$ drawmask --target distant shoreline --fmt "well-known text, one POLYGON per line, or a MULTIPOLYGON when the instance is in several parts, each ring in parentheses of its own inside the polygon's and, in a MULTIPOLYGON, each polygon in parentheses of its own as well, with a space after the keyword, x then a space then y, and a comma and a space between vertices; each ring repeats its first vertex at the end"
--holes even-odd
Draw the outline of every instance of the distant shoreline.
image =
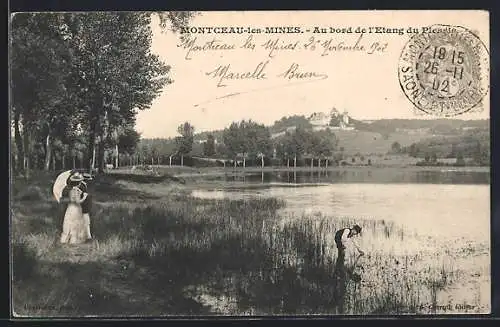
MULTIPOLYGON (((251 173, 282 172, 296 172, 300 173, 309 172, 329 172, 352 171, 408 171, 423 172, 427 171, 432 172, 463 172, 486 173, 490 173, 490 167, 479 167, 473 166, 467 167, 437 166, 374 166, 345 166, 341 167, 337 166, 327 167, 299 167, 295 168, 279 167, 236 167, 238 168, 230 167, 201 167, 197 168, 193 167, 187 167, 162 165, 156 166, 152 168, 160 173, 168 173, 173 176, 185 178, 188 177, 211 176, 230 175, 238 175, 251 173)), ((133 170, 130 168, 118 168, 120 169, 109 170, 109 173, 136 173, 140 174, 147 172, 140 170, 133 170)))

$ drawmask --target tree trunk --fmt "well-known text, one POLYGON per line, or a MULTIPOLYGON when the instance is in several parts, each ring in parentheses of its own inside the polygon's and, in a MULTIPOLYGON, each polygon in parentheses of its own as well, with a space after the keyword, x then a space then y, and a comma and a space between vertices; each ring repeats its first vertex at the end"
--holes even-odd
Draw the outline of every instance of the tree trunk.
POLYGON ((55 171, 56 169, 56 165, 55 150, 52 154, 52 170, 55 171))
POLYGON ((115 163, 115 168, 118 168, 119 166, 119 151, 118 144, 116 144, 115 150, 116 154, 115 163))
POLYGON ((246 159, 244 156, 243 161, 243 168, 247 167, 246 166, 246 159))
POLYGON ((295 154, 294 159, 294 168, 296 168, 297 161, 297 157, 295 154))
POLYGON ((95 170, 96 154, 96 146, 95 142, 92 146, 92 153, 91 168, 90 166, 91 172, 94 168, 95 170))
POLYGON ((169 159, 169 166, 172 166, 172 157, 170 154, 169 159))
POLYGON ((45 142, 45 158, 44 169, 45 171, 49 171, 52 158, 51 159, 52 151, 51 143, 50 130, 46 137, 45 142))
POLYGON ((263 169, 264 167, 264 157, 261 157, 261 165, 263 169))
POLYGON ((96 146, 97 126, 97 122, 94 118, 91 122, 90 131, 89 136, 87 142, 87 150, 82 159, 85 166, 85 167, 82 168, 88 168, 89 172, 95 168, 95 162, 96 160, 95 155, 96 151, 95 146, 96 146))
POLYGON ((289 158, 287 158, 287 168, 289 168, 289 158))
POLYGON ((23 144, 22 135, 21 137, 19 122, 20 124, 20 114, 16 112, 14 119, 14 127, 15 141, 17 149, 17 155, 16 168, 18 173, 22 173, 24 170, 24 157, 23 144))
POLYGON ((23 135, 23 150, 24 148, 23 157, 23 163, 25 175, 26 180, 30 177, 30 136, 28 130, 28 128, 24 128, 23 135))
POLYGON ((312 157, 311 159, 311 168, 313 168, 313 165, 314 161, 313 163, 314 159, 312 157))
POLYGON ((98 164, 99 172, 103 172, 104 171, 106 166, 104 165, 106 164, 105 159, 104 137, 104 136, 101 135, 100 140, 99 138, 98 156, 98 160, 97 158, 98 164))
POLYGON ((76 155, 73 155, 72 161, 73 167, 73 169, 76 169, 76 155))
POLYGON ((181 154, 181 167, 183 167, 183 158, 184 158, 183 154, 181 154))
POLYGON ((63 149, 62 156, 62 170, 65 170, 66 167, 65 166, 66 155, 64 150, 63 149))
POLYGON ((328 167, 328 159, 326 159, 325 165, 325 169, 329 168, 328 167))

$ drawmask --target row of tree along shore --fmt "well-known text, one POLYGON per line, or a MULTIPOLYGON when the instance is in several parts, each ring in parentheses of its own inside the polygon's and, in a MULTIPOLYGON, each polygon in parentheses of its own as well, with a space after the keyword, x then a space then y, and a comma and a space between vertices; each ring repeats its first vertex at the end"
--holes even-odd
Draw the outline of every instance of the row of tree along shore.
MULTIPOLYGON (((403 148, 398 142, 394 142, 386 154, 370 155, 347 155, 344 148, 338 146, 338 141, 334 132, 330 130, 314 131, 310 129, 299 127, 281 134, 279 137, 272 137, 270 129, 264 125, 250 120, 233 123, 222 131, 220 142, 211 133, 201 142, 194 142, 195 128, 188 122, 181 124, 177 130, 179 135, 173 139, 167 139, 141 140, 139 134, 132 130, 121 135, 115 147, 119 146, 120 152, 116 151, 114 147, 105 148, 102 171, 122 166, 131 167, 135 169, 150 170, 155 166, 221 167, 236 167, 315 168, 326 169, 336 167, 359 166, 382 167, 387 166, 387 155, 400 161, 395 164, 401 167, 410 165, 423 166, 450 166, 454 167, 475 166, 488 166, 481 163, 484 156, 483 147, 478 143, 471 148, 472 157, 464 157, 462 151, 457 151, 457 146, 452 146, 453 153, 444 158, 438 158, 436 154, 427 155, 419 160, 414 152, 418 150, 414 144, 403 148), (192 152, 195 145, 202 146, 202 152, 198 155, 192 152), (409 157, 416 159, 408 161, 409 157)), ((56 170, 71 168, 96 168, 92 163, 85 165, 80 156, 65 157, 61 150, 59 156, 53 155, 51 169, 56 170)), ((43 165, 43 151, 39 156, 39 166, 43 165)))

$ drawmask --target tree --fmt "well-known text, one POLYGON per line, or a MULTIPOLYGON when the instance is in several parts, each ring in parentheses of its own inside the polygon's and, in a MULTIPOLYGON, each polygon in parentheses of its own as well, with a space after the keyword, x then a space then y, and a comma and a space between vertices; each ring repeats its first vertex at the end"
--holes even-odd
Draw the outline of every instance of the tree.
POLYGON ((69 60, 70 52, 66 45, 64 33, 59 27, 62 21, 62 14, 18 13, 13 17, 12 26, 11 61, 11 81, 12 103, 11 109, 14 127, 14 136, 18 153, 18 160, 16 164, 19 171, 25 168, 29 171, 32 146, 31 145, 37 134, 45 135, 44 145, 45 159, 44 168, 48 170, 51 162, 52 146, 52 138, 69 129, 69 122, 71 118, 69 106, 70 97, 65 86, 71 67, 69 60), (23 157, 23 165, 19 162, 23 157))
POLYGON ((320 131, 311 133, 310 137, 309 146, 309 152, 314 158, 314 156, 319 158, 319 160, 330 157, 333 153, 335 151, 337 142, 336 139, 335 134, 329 131, 320 131))
POLYGON ((412 143, 408 149, 408 154, 412 157, 416 158, 419 153, 419 149, 417 145, 418 144, 412 143))
POLYGON ((401 152, 401 146, 399 142, 395 141, 396 142, 392 143, 391 148, 391 152, 396 154, 401 152))
POLYGON ((481 164, 481 163, 483 160, 483 153, 480 141, 478 140, 476 143, 474 147, 472 157, 473 155, 474 160, 477 164, 481 164))
POLYGON ((458 152, 456 156, 456 166, 465 166, 465 162, 464 157, 462 153, 463 152, 458 152))
POLYGON ((203 151, 204 155, 208 157, 214 156, 216 152, 215 147, 215 140, 213 135, 211 134, 209 134, 205 143, 204 142, 203 151))
POLYGON ((192 150, 194 138, 194 128, 188 121, 178 126, 177 132, 181 135, 176 137, 177 153, 181 155, 181 166, 183 166, 183 160, 185 155, 190 153, 192 150))
POLYGON ((196 16, 201 14, 195 11, 167 11, 165 12, 159 12, 158 14, 160 21, 160 26, 165 32, 169 29, 174 32, 178 32, 181 28, 189 26, 190 21, 196 16))
POLYGON ((134 153, 140 140, 140 135, 132 126, 129 126, 125 127, 123 132, 118 138, 118 144, 120 152, 121 153, 130 155, 134 153))
POLYGON ((290 128, 300 128, 304 129, 309 130, 312 126, 310 122, 307 118, 302 115, 292 115, 294 116, 286 117, 282 117, 281 119, 274 122, 273 126, 271 126, 271 131, 274 133, 285 131, 290 128))
POLYGON ((246 157, 258 158, 261 153, 265 156, 271 155, 272 147, 270 132, 267 127, 263 125, 250 120, 247 121, 243 120, 238 123, 234 122, 227 128, 223 132, 223 140, 226 152, 226 154, 236 159, 237 156, 242 156, 244 167, 246 164, 246 157))
POLYGON ((285 154, 287 158, 288 157, 293 157, 294 161, 294 169, 297 165, 297 160, 301 158, 305 153, 309 143, 310 139, 310 133, 305 130, 306 129, 301 128, 297 128, 294 132, 287 132, 281 142, 282 146, 281 152, 285 154))
MULTIPOLYGON (((165 85, 171 82, 168 77, 169 67, 150 51, 152 38, 151 17, 156 15, 160 16, 160 25, 174 32, 187 25, 196 12, 164 12, 157 14, 133 12, 97 12, 89 13, 18 13, 12 18, 11 59, 11 90, 12 98, 11 113, 15 148, 14 165, 18 172, 25 171, 27 177, 31 167, 53 168, 57 160, 64 168, 68 158, 72 158, 73 166, 93 166, 96 160, 102 169, 105 163, 104 155, 108 148, 113 148, 115 152, 122 153, 121 143, 137 143, 136 137, 122 138, 121 126, 134 126, 137 110, 146 110, 165 85)), ((133 151, 132 146, 124 152, 133 151)))
MULTIPOLYGON (((82 131, 78 134, 87 138, 87 145, 77 152, 86 151, 87 158, 94 157, 95 149, 98 145, 97 161, 103 169, 105 146, 116 146, 119 138, 119 126, 134 124, 137 111, 147 109, 165 85, 171 82, 168 78, 169 67, 150 52, 152 36, 150 25, 152 14, 127 12, 93 13, 36 13, 16 14, 12 20, 11 76, 13 132, 17 151, 17 168, 29 167, 31 159, 35 154, 34 147, 40 149, 38 143, 43 141, 44 165, 46 170, 52 161, 53 143, 61 141, 70 145, 59 148, 61 158, 76 151, 71 143, 74 139, 65 134, 77 128, 82 131)), ((186 24, 196 13, 186 12, 165 12, 160 14, 164 23, 170 21, 174 32, 186 24)))
POLYGON ((152 32, 150 26, 150 14, 135 12, 100 12, 96 13, 66 14, 67 37, 72 50, 72 59, 75 70, 72 77, 76 86, 74 90, 83 104, 79 108, 80 118, 88 132, 88 156, 95 152, 96 145, 98 147, 97 160, 100 169, 104 168, 104 153, 106 145, 106 138, 110 137, 116 126, 134 122, 136 111, 147 109, 159 94, 163 86, 171 82, 167 77, 170 67, 161 62, 158 57, 150 52, 152 37, 152 32))

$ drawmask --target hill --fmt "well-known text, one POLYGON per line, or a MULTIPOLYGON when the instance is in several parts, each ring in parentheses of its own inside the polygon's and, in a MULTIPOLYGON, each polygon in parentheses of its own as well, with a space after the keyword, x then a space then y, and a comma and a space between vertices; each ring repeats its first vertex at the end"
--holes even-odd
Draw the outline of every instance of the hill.
MULTIPOLYGON (((489 143, 489 119, 477 120, 443 119, 424 120, 420 119, 385 119, 366 122, 349 117, 349 125, 355 128, 353 130, 335 129, 334 132, 338 141, 338 147, 343 148, 345 155, 366 154, 385 154, 390 151, 393 143, 398 142, 402 148, 408 147, 413 144, 420 145, 419 149, 429 149, 433 151, 433 144, 440 144, 439 152, 444 153, 450 149, 453 143, 458 144, 464 143, 472 144, 477 140, 469 135, 481 133, 480 141, 483 146, 490 146, 486 142, 486 137, 489 143)), ((305 129, 313 128, 310 119, 313 115, 308 118, 302 115, 293 115, 276 121, 269 127, 273 138, 278 138, 287 130, 291 130, 299 126, 305 129)), ((202 155, 203 148, 202 143, 211 133, 219 143, 222 141, 223 129, 198 133, 194 137, 193 154, 202 155)), ((174 139, 142 139, 141 144, 152 145, 163 153, 173 153, 175 146, 174 139)), ((419 156, 424 152, 420 151, 419 156)))
POLYGON ((376 120, 370 123, 357 120, 351 118, 351 122, 357 130, 374 132, 386 135, 397 132, 401 132, 424 131, 431 134, 438 135, 454 135, 459 134, 464 130, 476 128, 489 128, 490 123, 489 119, 479 120, 442 119, 425 120, 421 119, 388 119, 376 120))
POLYGON ((403 146, 408 146, 414 143, 430 137, 432 135, 420 134, 411 134, 400 132, 395 132, 388 135, 384 135, 375 132, 354 130, 350 131, 338 130, 334 132, 338 140, 338 146, 344 149, 345 154, 352 155, 359 153, 364 154, 385 154, 390 150, 393 143, 397 142, 403 146))

